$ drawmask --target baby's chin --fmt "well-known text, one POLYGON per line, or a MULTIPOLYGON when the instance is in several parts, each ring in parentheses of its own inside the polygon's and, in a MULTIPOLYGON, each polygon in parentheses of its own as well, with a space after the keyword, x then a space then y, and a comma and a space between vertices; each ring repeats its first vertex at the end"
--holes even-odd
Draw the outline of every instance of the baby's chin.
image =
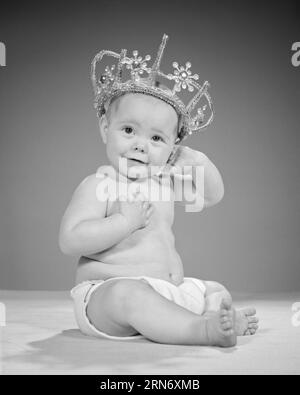
POLYGON ((131 179, 143 179, 151 177, 157 175, 159 175, 163 166, 159 166, 141 165, 136 165, 138 166, 134 166, 128 167, 127 172, 127 177, 131 179))
POLYGON ((119 173, 128 178, 134 180, 150 178, 154 176, 159 176, 164 168, 164 165, 160 163, 161 164, 146 163, 144 164, 135 162, 134 160, 128 160, 127 158, 121 157, 118 162, 118 169, 116 169, 119 173))

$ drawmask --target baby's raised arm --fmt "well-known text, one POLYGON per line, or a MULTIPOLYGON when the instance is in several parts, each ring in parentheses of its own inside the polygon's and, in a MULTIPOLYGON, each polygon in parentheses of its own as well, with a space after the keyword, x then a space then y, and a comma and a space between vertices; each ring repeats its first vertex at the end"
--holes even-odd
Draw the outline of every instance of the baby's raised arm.
POLYGON ((97 188, 104 178, 100 178, 93 174, 85 179, 76 189, 63 217, 61 223, 59 235, 59 244, 62 251, 67 255, 82 256, 89 256, 100 252, 118 243, 136 230, 147 225, 150 212, 150 208, 148 203, 139 201, 135 202, 118 202, 119 211, 106 218, 106 214, 107 200, 97 198, 97 188))

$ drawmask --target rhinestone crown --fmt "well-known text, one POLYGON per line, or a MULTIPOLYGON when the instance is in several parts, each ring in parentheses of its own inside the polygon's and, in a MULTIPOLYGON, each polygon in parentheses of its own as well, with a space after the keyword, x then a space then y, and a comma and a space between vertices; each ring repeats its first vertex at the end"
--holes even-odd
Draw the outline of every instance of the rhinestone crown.
POLYGON ((106 112, 105 108, 114 97, 127 93, 142 93, 156 97, 170 104, 176 111, 179 116, 179 122, 178 137, 176 142, 181 141, 194 132, 201 130, 208 126, 212 122, 213 116, 213 106, 211 98, 208 92, 209 83, 206 80, 202 86, 196 82, 199 78, 198 74, 192 74, 191 69, 191 63, 187 62, 185 66, 179 66, 178 62, 173 62, 173 66, 174 70, 173 74, 166 74, 160 70, 160 65, 163 53, 167 42, 168 36, 164 33, 156 58, 151 67, 147 66, 152 56, 147 55, 143 58, 135 49, 132 57, 127 57, 127 49, 122 49, 120 54, 107 50, 100 51, 94 58, 91 65, 91 78, 95 95, 94 106, 96 108, 98 117, 100 117, 106 112), (111 66, 106 65, 104 73, 98 79, 96 75, 96 65, 102 63, 102 59, 105 55, 116 59, 115 63, 111 66), (196 91, 194 95, 189 101, 187 105, 179 98, 178 93, 183 93, 182 90, 186 90, 190 93, 196 91), (173 89, 166 89, 160 88, 159 76, 174 83, 173 89), (128 70, 130 75, 128 80, 124 76, 126 69, 128 70), (200 104, 200 100, 205 100, 205 104, 200 104))

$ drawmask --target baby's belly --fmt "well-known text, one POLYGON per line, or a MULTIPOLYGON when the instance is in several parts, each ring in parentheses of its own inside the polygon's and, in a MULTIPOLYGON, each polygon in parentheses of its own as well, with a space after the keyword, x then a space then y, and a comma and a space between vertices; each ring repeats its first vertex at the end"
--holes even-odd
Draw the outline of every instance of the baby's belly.
MULTIPOLYGON (((174 238, 171 232, 164 230, 158 231, 157 229, 145 234, 141 231, 140 233, 136 233, 134 238, 125 240, 117 245, 103 252, 89 256, 88 258, 112 265, 125 265, 137 266, 137 271, 138 275, 143 275, 166 280, 178 285, 183 282, 183 268, 181 259, 174 246, 174 238)), ((99 279, 101 279, 101 270, 99 274, 99 279)))

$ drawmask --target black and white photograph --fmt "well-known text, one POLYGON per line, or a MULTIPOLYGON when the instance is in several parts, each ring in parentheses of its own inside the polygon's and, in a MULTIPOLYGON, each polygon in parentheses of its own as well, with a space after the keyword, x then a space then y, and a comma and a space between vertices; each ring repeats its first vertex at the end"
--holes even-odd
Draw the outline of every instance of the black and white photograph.
POLYGON ((145 376, 144 389, 201 389, 201 375, 300 375, 300 7, 299 2, 190 0, 184 1, 91 0, 86 2, 54 1, 3 3, 0 9, 0 219, 0 375, 98 375, 98 390, 121 390, 129 392, 142 388, 135 377, 145 376))

